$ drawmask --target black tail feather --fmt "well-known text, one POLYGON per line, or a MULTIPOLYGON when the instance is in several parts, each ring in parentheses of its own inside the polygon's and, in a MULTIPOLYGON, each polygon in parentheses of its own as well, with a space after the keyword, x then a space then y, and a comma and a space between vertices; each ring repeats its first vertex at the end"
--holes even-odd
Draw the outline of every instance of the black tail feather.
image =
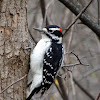
POLYGON ((36 94, 40 91, 42 87, 40 86, 36 88, 30 93, 29 97, 25 100, 31 100, 32 96, 36 93, 36 94))

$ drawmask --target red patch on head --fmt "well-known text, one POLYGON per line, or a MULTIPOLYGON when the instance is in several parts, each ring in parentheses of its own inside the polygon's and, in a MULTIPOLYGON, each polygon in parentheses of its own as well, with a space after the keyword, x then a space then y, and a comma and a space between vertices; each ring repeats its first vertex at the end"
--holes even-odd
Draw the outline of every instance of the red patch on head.
POLYGON ((59 31, 62 33, 62 30, 61 27, 59 31))

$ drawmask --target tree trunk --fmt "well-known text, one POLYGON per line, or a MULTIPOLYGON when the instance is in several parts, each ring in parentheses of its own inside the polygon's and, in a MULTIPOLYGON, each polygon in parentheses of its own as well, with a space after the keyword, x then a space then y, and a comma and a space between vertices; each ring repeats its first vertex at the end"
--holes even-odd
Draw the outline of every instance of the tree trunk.
MULTIPOLYGON (((27 44, 27 40, 29 40, 29 35, 27 29, 27 15, 26 4, 26 0, 0 0, 0 92, 4 89, 9 85, 25 75, 27 72, 28 67, 29 63, 29 52, 24 50, 23 48, 23 44, 25 47, 27 44)), ((3 92, 5 93, 0 94, 0 100, 25 100, 26 96, 26 78, 18 82, 5 91, 3 92)))

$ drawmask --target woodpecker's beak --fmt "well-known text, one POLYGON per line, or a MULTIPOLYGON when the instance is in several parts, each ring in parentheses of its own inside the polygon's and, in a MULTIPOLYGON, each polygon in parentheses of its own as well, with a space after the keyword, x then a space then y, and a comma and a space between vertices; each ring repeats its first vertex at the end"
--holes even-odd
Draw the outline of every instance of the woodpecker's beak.
POLYGON ((44 32, 43 29, 39 28, 34 28, 32 29, 36 30, 40 32, 44 32))
POLYGON ((46 28, 40 29, 42 28, 34 28, 32 29, 36 30, 40 32, 47 33, 48 32, 46 28))

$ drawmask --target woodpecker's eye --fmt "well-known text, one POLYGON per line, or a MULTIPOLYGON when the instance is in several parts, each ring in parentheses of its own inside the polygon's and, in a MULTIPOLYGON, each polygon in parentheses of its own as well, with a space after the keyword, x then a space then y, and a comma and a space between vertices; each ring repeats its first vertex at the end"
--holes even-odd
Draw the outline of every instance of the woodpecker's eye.
POLYGON ((50 30, 48 31, 51 33, 54 31, 50 30))
POLYGON ((52 30, 49 30, 49 32, 52 32, 52 30))

